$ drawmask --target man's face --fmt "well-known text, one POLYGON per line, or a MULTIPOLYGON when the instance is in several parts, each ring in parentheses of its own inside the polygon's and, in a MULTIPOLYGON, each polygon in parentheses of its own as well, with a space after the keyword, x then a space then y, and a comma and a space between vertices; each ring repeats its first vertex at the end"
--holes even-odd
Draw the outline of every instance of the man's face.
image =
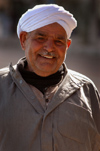
POLYGON ((71 42, 69 41, 71 40, 67 40, 67 36, 65 31, 62 26, 61 26, 57 23, 52 23, 54 24, 47 25, 38 29, 35 30, 29 33, 23 32, 22 32, 20 36, 20 40, 22 47, 25 51, 26 59, 27 57, 28 66, 28 70, 35 72, 38 75, 45 77, 50 75, 56 73, 62 64, 65 58, 66 52, 71 42))

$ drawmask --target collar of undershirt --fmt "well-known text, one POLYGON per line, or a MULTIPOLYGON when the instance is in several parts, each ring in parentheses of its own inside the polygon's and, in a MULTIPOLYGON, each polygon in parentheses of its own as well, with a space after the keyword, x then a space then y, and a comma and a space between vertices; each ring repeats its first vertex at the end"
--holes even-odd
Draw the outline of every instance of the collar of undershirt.
POLYGON ((45 91, 48 87, 56 85, 62 80, 65 74, 65 69, 63 65, 61 65, 61 66, 57 72, 56 73, 46 77, 42 77, 38 75, 33 72, 29 71, 26 70, 27 64, 27 60, 25 59, 26 60, 21 60, 18 65, 18 69, 22 76, 25 81, 29 84, 36 87, 38 89, 44 94, 45 91))

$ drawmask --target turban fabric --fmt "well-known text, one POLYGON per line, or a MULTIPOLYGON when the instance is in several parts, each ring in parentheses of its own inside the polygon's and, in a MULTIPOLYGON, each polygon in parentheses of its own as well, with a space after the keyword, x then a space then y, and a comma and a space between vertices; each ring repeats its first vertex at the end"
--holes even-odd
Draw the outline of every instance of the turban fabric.
POLYGON ((62 6, 59 6, 55 4, 40 4, 42 5, 37 5, 31 9, 30 9, 23 14, 19 20, 17 27, 17 34, 20 39, 20 33, 23 31, 30 32, 39 28, 43 27, 43 26, 51 24, 56 22, 57 23, 61 25, 65 30, 67 34, 68 39, 70 37, 73 30, 77 25, 77 21, 76 20, 70 12, 65 10, 62 6))

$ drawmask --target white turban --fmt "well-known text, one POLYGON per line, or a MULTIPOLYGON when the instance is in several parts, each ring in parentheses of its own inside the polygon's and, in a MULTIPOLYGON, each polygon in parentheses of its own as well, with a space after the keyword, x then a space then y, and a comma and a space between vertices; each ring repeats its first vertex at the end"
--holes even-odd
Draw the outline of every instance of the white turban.
POLYGON ((23 14, 19 20, 17 27, 17 31, 18 37, 20 37, 20 33, 23 31, 30 32, 37 29, 49 24, 55 23, 56 22, 62 26, 65 30, 67 34, 68 39, 70 37, 73 30, 77 25, 77 22, 71 13, 67 11, 61 6, 59 6, 55 4, 43 4, 41 5, 37 5, 31 9, 30 9, 23 14))

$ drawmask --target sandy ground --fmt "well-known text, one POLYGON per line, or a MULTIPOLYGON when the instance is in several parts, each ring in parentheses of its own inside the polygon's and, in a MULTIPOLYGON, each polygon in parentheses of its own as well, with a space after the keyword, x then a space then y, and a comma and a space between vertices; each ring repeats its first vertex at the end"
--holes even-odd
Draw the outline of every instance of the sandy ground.
MULTIPOLYGON (((97 87, 100 92, 100 55, 99 50, 95 52, 94 49, 99 49, 99 46, 98 48, 94 46, 85 45, 81 44, 79 46, 79 41, 73 40, 72 46, 70 47, 67 55, 66 60, 67 67, 71 69, 81 73, 87 76, 91 79, 92 79, 95 84, 97 87)), ((12 37, 8 39, 1 39, 0 42, 0 68, 2 68, 9 65, 10 62, 12 62, 12 64, 15 64, 20 58, 24 56, 24 52, 21 49, 18 39, 14 37, 12 37)))

